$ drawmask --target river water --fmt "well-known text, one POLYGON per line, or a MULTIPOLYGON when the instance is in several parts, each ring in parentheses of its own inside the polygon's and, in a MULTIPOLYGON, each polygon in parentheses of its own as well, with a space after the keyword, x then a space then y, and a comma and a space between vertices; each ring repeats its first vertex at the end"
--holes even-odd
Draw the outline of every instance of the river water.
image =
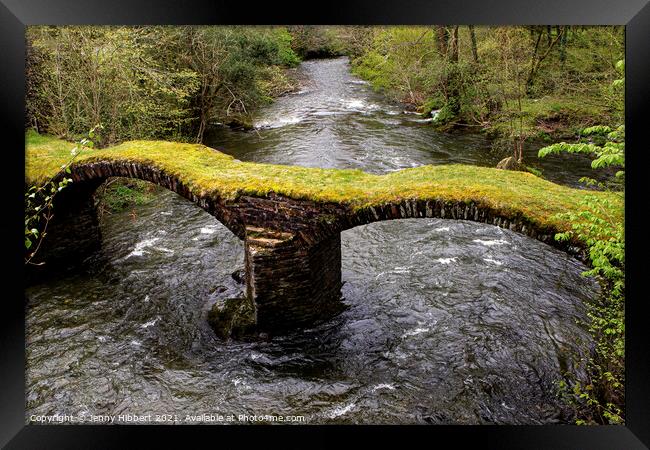
MULTIPOLYGON (((348 307, 342 314, 316 327, 256 341, 219 341, 206 322, 207 310, 219 299, 240 296, 244 289, 230 274, 243 267, 243 244, 222 225, 191 202, 161 189, 150 203, 102 219, 104 246, 79 269, 27 288, 27 414, 66 414, 70 415, 169 414, 181 423, 191 414, 303 416, 306 423, 398 423, 519 424, 563 423, 571 420, 569 412, 556 395, 555 384, 566 370, 584 379, 583 357, 592 345, 585 327, 585 302, 598 294, 597 283, 580 275, 586 266, 552 247, 510 231, 471 222, 434 219, 409 219, 371 224, 342 233, 343 297, 348 307)), ((298 69, 307 81, 300 92, 279 99, 256 117, 257 131, 241 132, 215 127, 207 143, 243 160, 321 167, 356 168, 378 173, 426 164, 462 163, 494 166, 498 160, 482 136, 437 134, 420 115, 408 114, 350 75, 346 59, 306 61, 298 69)), ((559 183, 572 184, 583 175, 590 175, 589 160, 558 158, 532 162, 559 183)), ((535 146, 526 152, 534 160, 535 146)))

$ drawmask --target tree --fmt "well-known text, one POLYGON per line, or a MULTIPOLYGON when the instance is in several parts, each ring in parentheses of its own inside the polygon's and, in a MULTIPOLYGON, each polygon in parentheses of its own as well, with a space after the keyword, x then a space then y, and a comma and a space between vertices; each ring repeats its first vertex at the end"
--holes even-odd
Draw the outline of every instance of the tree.
POLYGON ((538 34, 531 57, 530 70, 526 83, 526 94, 529 95, 531 94, 534 78, 538 71, 542 63, 549 55, 555 46, 560 40, 564 34, 565 28, 564 26, 558 26, 556 36, 552 40, 551 33, 552 27, 547 26, 545 31, 543 27, 534 27, 538 30, 538 34), (543 33, 545 32, 547 37, 546 46, 543 50, 540 45, 543 33))
POLYGON ((179 67, 166 65, 160 59, 160 47, 165 45, 170 33, 161 27, 29 27, 27 35, 31 45, 44 56, 35 69, 43 78, 28 78, 28 84, 34 85, 34 99, 46 105, 46 109, 32 113, 40 118, 39 124, 43 131, 65 138, 75 139, 97 123, 107 123, 106 129, 96 141, 97 146, 105 146, 124 139, 169 136, 179 132, 187 118, 189 99, 197 87, 195 74, 179 67))
MULTIPOLYGON (((587 154, 596 156, 592 163, 592 168, 597 169, 612 167, 620 168, 616 173, 616 177, 623 182, 625 163, 625 125, 620 125, 614 129, 605 125, 596 125, 582 130, 580 142, 574 143, 561 142, 541 148, 538 152, 538 156, 542 158, 552 154, 557 154, 562 152, 587 154)), ((618 90, 618 95, 623 96, 625 63, 622 59, 615 65, 622 77, 612 82, 612 87, 618 90)), ((595 180, 588 178, 582 180, 590 184, 596 184, 595 180)))
POLYGON ((284 28, 258 28, 254 29, 237 27, 205 27, 187 27, 182 30, 184 46, 182 53, 183 60, 197 76, 199 81, 199 90, 192 102, 192 106, 195 111, 195 126, 192 131, 197 142, 201 142, 206 128, 211 121, 219 121, 229 125, 252 127, 251 110, 266 101, 267 95, 261 88, 261 80, 268 72, 268 68, 275 65, 286 66, 296 65, 300 60, 291 48, 291 37, 284 28))
POLYGON ((477 47, 477 43, 474 25, 469 25, 468 27, 470 35, 472 54, 474 63, 477 64, 479 63, 478 51, 477 47))
MULTIPOLYGON (((576 423, 620 424, 624 422, 625 372, 625 244, 623 223, 611 219, 604 213, 610 206, 606 200, 593 196, 587 196, 583 202, 583 211, 578 214, 563 214, 573 223, 571 231, 556 234, 555 239, 562 242, 576 237, 587 245, 592 268, 583 274, 599 278, 602 286, 602 296, 587 305, 589 331, 595 339, 595 350, 588 360, 589 381, 583 384, 575 379, 570 390, 565 382, 560 383, 561 391, 568 400, 577 406, 580 416, 576 423)), ((621 125, 613 130, 608 126, 598 125, 582 130, 582 142, 568 144, 563 142, 539 149, 540 158, 560 152, 593 154, 597 157, 592 161, 592 168, 599 169, 614 166, 620 169, 616 175, 621 180, 624 176, 625 127, 621 125)), ((623 95, 624 77, 624 60, 617 62, 617 68, 623 77, 614 81, 613 87, 619 90, 619 95, 623 95)), ((590 184, 596 183, 591 179, 581 179, 590 184)), ((601 183, 602 188, 608 187, 601 183)))
POLYGON ((526 62, 528 58, 527 49, 528 37, 523 29, 511 27, 499 27, 495 32, 498 45, 497 56, 499 65, 488 73, 492 83, 496 87, 492 93, 506 107, 506 111, 500 112, 500 119, 507 123, 506 133, 504 137, 507 144, 511 146, 515 166, 523 167, 523 150, 525 142, 529 135, 524 126, 524 113, 522 101, 526 97, 524 75, 527 70, 526 62))
POLYGON ((107 123, 106 129, 95 141, 101 147, 129 139, 159 138, 185 140, 191 137, 201 142, 206 126, 215 121, 237 125, 250 125, 250 110, 268 101, 270 92, 277 84, 286 85, 286 78, 276 67, 290 67, 300 61, 291 48, 291 37, 284 27, 177 27, 155 26, 129 27, 100 27, 78 26, 48 27, 36 26, 27 29, 28 51, 27 57, 28 121, 40 131, 68 139, 76 139, 95 123, 107 123))

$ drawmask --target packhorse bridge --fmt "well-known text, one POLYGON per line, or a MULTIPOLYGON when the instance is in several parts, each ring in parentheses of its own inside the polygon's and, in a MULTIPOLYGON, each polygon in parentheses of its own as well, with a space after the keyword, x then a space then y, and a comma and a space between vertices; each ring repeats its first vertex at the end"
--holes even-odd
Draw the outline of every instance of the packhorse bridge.
POLYGON ((382 220, 417 218, 459 219, 486 223, 519 232, 585 259, 584 245, 579 241, 557 242, 554 233, 570 230, 572 224, 557 214, 579 211, 586 194, 610 199, 610 210, 603 213, 611 219, 623 221, 623 199, 610 193, 574 189, 552 183, 528 173, 461 165, 425 166, 377 176, 357 170, 323 169, 241 162, 228 155, 202 145, 154 141, 131 141, 103 150, 83 149, 66 173, 60 169, 69 159, 74 144, 35 134, 27 137, 26 158, 26 184, 40 184, 52 178, 70 177, 73 181, 55 197, 54 214, 43 251, 49 264, 96 247, 101 241, 93 197, 95 191, 108 177, 132 177, 152 182, 175 192, 200 206, 244 241, 246 298, 226 311, 212 311, 213 323, 229 323, 241 328, 275 331, 310 323, 340 310, 341 266, 340 234, 343 230, 382 220))

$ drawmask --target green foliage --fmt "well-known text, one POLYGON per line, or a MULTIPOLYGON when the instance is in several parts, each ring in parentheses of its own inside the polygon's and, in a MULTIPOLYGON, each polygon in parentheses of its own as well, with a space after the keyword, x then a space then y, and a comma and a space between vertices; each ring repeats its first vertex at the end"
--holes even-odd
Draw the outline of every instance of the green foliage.
POLYGON ((346 45, 341 38, 338 27, 329 27, 306 25, 300 25, 298 26, 289 26, 288 30, 292 37, 291 45, 293 49, 299 57, 306 59, 313 58, 323 58, 340 56, 346 53, 346 45))
POLYGON ((436 125, 443 125, 448 123, 455 119, 458 115, 453 111, 457 108, 451 102, 445 104, 438 112, 438 113, 433 121, 436 125))
POLYGON ((97 208, 100 214, 105 214, 118 213, 134 206, 146 204, 154 198, 153 193, 155 190, 156 186, 148 182, 136 179, 130 179, 116 178, 110 180, 99 190, 98 195, 99 200, 97 208))
POLYGON ((352 73, 368 81, 375 90, 382 90, 391 87, 391 82, 387 74, 388 69, 387 65, 392 64, 383 58, 381 54, 373 50, 369 50, 363 57, 354 61, 352 69, 352 73))
POLYGON ((199 94, 193 99, 194 117, 191 128, 187 134, 196 135, 196 141, 200 142, 206 127, 215 122, 236 126, 250 127, 252 122, 251 115, 254 109, 267 102, 272 96, 282 94, 287 89, 276 89, 278 85, 288 85, 286 78, 274 68, 281 66, 292 66, 298 63, 298 58, 290 47, 290 36, 285 29, 260 27, 186 27, 181 30, 182 37, 190 43, 180 49, 191 70, 197 73, 200 83, 199 94))
POLYGON ((198 87, 196 75, 180 66, 163 64, 160 55, 160 48, 169 43, 170 37, 163 28, 85 27, 39 27, 28 27, 27 36, 32 46, 45 56, 36 69, 42 76, 34 90, 39 103, 47 105, 46 109, 33 112, 39 128, 66 138, 74 138, 98 123, 106 123, 102 135, 96 138, 97 146, 104 146, 123 138, 171 136, 186 122, 190 99, 198 87))
POLYGON ((550 154, 558 154, 562 152, 575 153, 581 153, 590 154, 595 153, 600 148, 597 146, 592 144, 582 143, 570 144, 563 142, 544 147, 538 151, 538 156, 541 158, 548 156, 550 154))
POLYGON ((582 135, 584 136, 597 135, 607 135, 612 132, 611 128, 608 126, 598 125, 586 128, 582 131, 582 135))
POLYGON ((344 26, 332 27, 330 32, 336 34, 336 47, 339 52, 348 56, 353 60, 363 55, 373 42, 375 32, 379 28, 375 26, 364 25, 360 26, 344 26))
POLYGON ((288 67, 296 67, 301 61, 300 57, 295 52, 291 46, 293 38, 286 28, 275 28, 274 31, 277 42, 276 63, 288 67))
POLYGON ((563 142, 554 144, 541 148, 538 152, 538 156, 542 158, 552 154, 557 154, 562 152, 595 155, 595 159, 592 162, 592 168, 599 169, 610 167, 617 167, 621 169, 615 174, 618 179, 622 180, 624 176, 625 158, 625 126, 622 125, 614 130, 607 126, 595 126, 587 128, 582 131, 583 142, 573 143, 567 143, 563 142))
MULTIPOLYGON (((589 330, 596 343, 595 353, 586 361, 590 379, 586 386, 574 380, 571 390, 565 382, 559 385, 563 396, 577 407, 580 416, 576 423, 581 424, 599 423, 604 424, 624 424, 625 342, 625 244, 623 223, 603 213, 611 206, 608 199, 589 196, 582 201, 582 211, 561 214, 562 217, 573 222, 572 230, 555 235, 557 240, 579 239, 588 245, 591 268, 583 275, 596 277, 602 284, 602 296, 588 304, 589 330)), ((592 162, 592 168, 599 169, 618 166, 617 178, 622 179, 624 175, 625 127, 621 125, 615 129, 602 124, 582 129, 581 142, 569 144, 563 142, 542 148, 539 152, 540 157, 562 152, 591 154, 596 157, 592 162)), ((597 184, 602 188, 608 188, 603 184, 584 177, 581 181, 589 185, 597 184)), ((624 70, 624 61, 618 61, 617 70, 624 70)))
POLYGON ((55 196, 74 180, 65 175, 71 173, 70 166, 83 150, 94 147, 94 143, 91 139, 96 136, 96 130, 103 128, 100 124, 90 130, 88 137, 80 140, 77 145, 70 149, 65 162, 59 166, 59 170, 46 181, 40 185, 28 185, 24 195, 25 207, 25 232, 24 236, 25 254, 24 260, 25 264, 42 265, 33 261, 36 256, 47 233, 47 228, 54 215, 53 207, 55 196), (62 172, 64 176, 58 177, 62 172))
POLYGON ((435 78, 431 71, 441 74, 440 68, 432 64, 435 60, 431 49, 436 47, 432 29, 424 27, 386 27, 379 28, 374 32, 372 41, 367 49, 358 57, 352 61, 353 73, 369 81, 374 88, 384 90, 386 94, 398 100, 420 106, 424 103, 426 94, 433 91, 431 84, 435 78))
POLYGON ((444 99, 438 95, 437 97, 433 97, 426 100, 421 107, 421 112, 425 117, 431 116, 432 111, 440 110, 444 105, 444 99))
POLYGON ((353 72, 396 100, 412 104, 426 112, 430 111, 429 100, 436 99, 436 110, 447 105, 447 110, 434 125, 472 126, 510 137, 511 141, 518 142, 541 132, 551 135, 574 136, 581 129, 598 122, 623 122, 622 80, 613 81, 623 75, 624 63, 616 63, 624 54, 622 27, 529 26, 523 27, 464 27, 443 26, 425 27, 397 27, 376 27, 361 47, 354 52, 352 62, 353 72))
POLYGON ((433 108, 447 108, 434 124, 489 129, 519 141, 539 132, 568 134, 597 122, 623 123, 624 64, 622 27, 486 27, 444 26, 373 27, 349 26, 233 27, 228 26, 192 27, 144 26, 140 27, 30 26, 27 31, 27 125, 39 131, 74 140, 96 122, 109 124, 96 141, 99 148, 130 139, 202 140, 204 129, 215 122, 250 127, 252 111, 279 95, 292 90, 292 82, 280 68, 296 67, 302 57, 351 55, 353 72, 390 96, 428 113, 433 108))
POLYGON ((578 424, 598 423, 605 424, 620 424, 624 422, 623 405, 624 401, 625 363, 625 331, 624 308, 625 282, 625 252, 624 227, 622 223, 614 220, 605 213, 611 205, 607 199, 588 196, 582 201, 582 210, 578 213, 567 213, 560 215, 573 223, 571 231, 556 234, 556 240, 580 239, 588 245, 591 269, 583 273, 587 276, 593 276, 600 280, 603 292, 600 298, 594 300, 587 305, 588 328, 596 343, 595 354, 587 360, 587 368, 591 377, 585 385, 573 379, 570 390, 566 382, 560 383, 561 394, 577 407, 579 416, 578 424))
POLYGON ((240 124, 250 122, 250 112, 278 92, 275 86, 289 83, 274 67, 294 67, 300 61, 291 47, 291 35, 283 27, 148 27, 34 26, 27 29, 28 50, 28 124, 38 130, 68 139, 75 139, 96 123, 107 123, 102 135, 95 139, 99 148, 125 140, 161 138, 177 140, 202 139, 205 128, 212 122, 240 124))

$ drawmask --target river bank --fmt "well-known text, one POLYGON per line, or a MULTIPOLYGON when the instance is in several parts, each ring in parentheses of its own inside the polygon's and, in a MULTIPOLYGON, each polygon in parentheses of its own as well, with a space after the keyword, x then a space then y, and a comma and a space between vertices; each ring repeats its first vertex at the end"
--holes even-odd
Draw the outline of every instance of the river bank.
POLYGON ((470 26, 452 26, 382 27, 374 30, 351 55, 352 72, 389 97, 408 104, 432 120, 432 125, 441 130, 466 129, 484 133, 498 140, 543 139, 549 142, 576 140, 582 129, 595 125, 608 125, 614 128, 624 122, 624 92, 620 78, 624 76, 624 29, 620 27, 597 27, 591 28, 567 26, 547 27, 470 26))
POLYGON ((521 134, 528 140, 539 140, 549 143, 564 141, 572 142, 578 139, 582 130, 590 126, 615 122, 621 119, 618 115, 593 102, 593 95, 554 96, 548 95, 537 98, 523 98, 520 103, 513 103, 499 106, 499 111, 493 112, 479 119, 460 115, 456 117, 448 115, 445 110, 445 102, 441 94, 432 96, 422 93, 405 95, 402 89, 385 85, 362 67, 358 61, 351 64, 352 73, 367 81, 376 91, 401 102, 405 109, 416 111, 431 122, 431 126, 442 132, 460 132, 481 133, 497 142, 515 133, 521 134), (517 118, 513 125, 513 117, 517 118))

